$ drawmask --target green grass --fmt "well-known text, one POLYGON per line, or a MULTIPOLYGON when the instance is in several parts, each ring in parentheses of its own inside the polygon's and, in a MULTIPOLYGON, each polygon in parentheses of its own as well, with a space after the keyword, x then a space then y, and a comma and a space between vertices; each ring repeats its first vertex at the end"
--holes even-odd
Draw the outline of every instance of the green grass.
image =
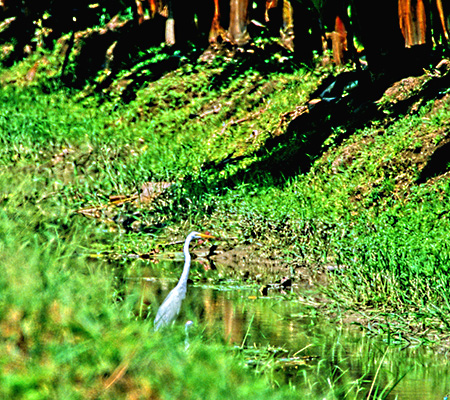
MULTIPOLYGON (((259 377, 245 366, 245 355, 214 341, 194 341, 189 354, 184 351, 183 329, 166 338, 152 332, 151 321, 136 317, 137 290, 124 298, 114 266, 106 260, 92 261, 88 256, 97 253, 129 254, 150 252, 165 234, 181 236, 194 227, 238 238, 241 245, 261 244, 261 255, 279 258, 293 265, 321 266, 331 264, 345 267, 334 274, 324 292, 332 301, 328 308, 372 312, 372 318, 388 316, 392 323, 380 334, 413 337, 426 344, 428 330, 443 336, 448 329, 450 302, 448 231, 448 198, 450 187, 446 176, 419 184, 417 179, 426 159, 413 159, 412 153, 428 144, 438 145, 445 135, 442 128, 450 118, 450 106, 445 100, 437 111, 428 102, 417 113, 374 123, 349 135, 342 126, 334 127, 320 153, 310 156, 311 168, 284 178, 267 168, 308 148, 310 136, 293 132, 289 140, 270 147, 270 138, 283 115, 305 101, 319 83, 320 75, 302 68, 284 68, 275 58, 267 61, 268 71, 245 58, 218 58, 214 64, 188 63, 136 91, 136 99, 126 103, 106 94, 102 98, 62 88, 48 77, 28 85, 12 77, 26 70, 27 60, 2 74, 0 123, 0 325, 2 354, 0 384, 0 396, 29 399, 48 398, 119 398, 134 392, 138 398, 285 398, 299 396, 288 383, 278 384, 270 368, 259 377), (84 207, 106 205, 111 195, 133 195, 146 182, 173 181, 171 188, 150 206, 131 205, 104 210, 99 220, 90 220, 74 212, 84 207), (128 219, 139 222, 143 228, 134 233, 125 223, 104 223, 128 219), (110 377, 126 364, 126 374, 106 389, 110 377), (242 161, 220 164, 225 158, 245 156, 242 161)), ((326 398, 340 398, 355 387, 357 395, 363 386, 360 376, 341 383, 347 372, 317 367, 331 387, 326 398)), ((303 388, 316 385, 307 372, 303 388)), ((323 396, 323 391, 305 391, 313 396, 323 396)), ((129 261, 118 265, 127 269, 129 261)))

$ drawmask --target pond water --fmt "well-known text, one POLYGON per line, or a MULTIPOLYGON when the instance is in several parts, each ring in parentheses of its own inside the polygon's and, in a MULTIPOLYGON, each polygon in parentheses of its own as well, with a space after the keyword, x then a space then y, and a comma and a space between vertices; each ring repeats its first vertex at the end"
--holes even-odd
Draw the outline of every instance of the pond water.
MULTIPOLYGON (((249 365, 260 363, 265 359, 278 363, 277 378, 296 385, 325 385, 344 385, 350 393, 347 398, 353 398, 363 386, 367 391, 374 380, 380 388, 391 387, 400 379, 400 381, 388 395, 386 399, 424 400, 442 400, 450 391, 450 367, 446 352, 433 350, 424 346, 405 346, 404 342, 398 345, 388 344, 383 341, 366 335, 359 326, 341 324, 331 321, 317 313, 305 312, 305 306, 294 300, 288 300, 278 291, 269 291, 268 296, 261 296, 257 287, 234 286, 228 282, 221 287, 198 284, 190 284, 176 324, 184 325, 187 320, 195 321, 191 334, 217 338, 242 349, 247 356, 249 365), (263 349, 267 357, 262 356, 263 349)), ((166 271, 174 271, 172 281, 151 273, 161 268, 147 269, 144 275, 134 274, 125 278, 128 288, 139 286, 145 300, 142 304, 161 304, 168 293, 175 285, 183 264, 175 263, 166 271)), ((157 308, 149 310, 149 318, 154 318, 157 308)), ((318 395, 322 392, 316 387, 318 395)))

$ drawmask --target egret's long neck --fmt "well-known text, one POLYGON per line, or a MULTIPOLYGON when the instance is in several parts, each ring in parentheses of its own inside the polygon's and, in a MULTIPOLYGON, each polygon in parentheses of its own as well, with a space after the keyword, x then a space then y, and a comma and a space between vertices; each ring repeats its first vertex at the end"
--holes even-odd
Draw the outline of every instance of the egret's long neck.
POLYGON ((189 273, 190 268, 191 258, 189 251, 189 246, 192 239, 191 237, 190 239, 185 242, 184 246, 183 251, 185 258, 185 262, 182 274, 179 283, 183 283, 187 282, 187 280, 189 273))

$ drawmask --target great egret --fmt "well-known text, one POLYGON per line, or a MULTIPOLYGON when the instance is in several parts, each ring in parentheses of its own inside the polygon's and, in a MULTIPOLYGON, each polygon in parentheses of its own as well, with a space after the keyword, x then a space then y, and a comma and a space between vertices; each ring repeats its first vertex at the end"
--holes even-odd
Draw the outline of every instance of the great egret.
POLYGON ((190 267, 191 257, 189 251, 190 242, 195 238, 215 239, 216 237, 210 235, 197 232, 194 231, 189 234, 186 239, 184 245, 183 250, 185 261, 183 271, 178 284, 172 289, 159 308, 154 323, 154 329, 156 330, 169 325, 175 320, 180 310, 181 304, 186 295, 187 287, 187 283, 190 267))

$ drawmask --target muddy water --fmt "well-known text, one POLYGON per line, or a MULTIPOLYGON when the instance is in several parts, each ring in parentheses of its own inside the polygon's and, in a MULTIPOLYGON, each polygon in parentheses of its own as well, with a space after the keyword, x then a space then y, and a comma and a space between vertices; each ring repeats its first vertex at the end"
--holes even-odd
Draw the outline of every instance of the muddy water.
MULTIPOLYGON (((203 284, 189 285, 187 295, 176 323, 182 325, 188 320, 194 321, 193 335, 216 338, 242 348, 247 357, 249 365, 259 364, 269 353, 269 359, 279 364, 277 379, 299 385, 314 386, 318 396, 330 389, 319 387, 325 385, 346 387, 351 399, 361 387, 369 389, 374 380, 380 388, 390 387, 403 376, 400 382, 390 393, 386 399, 442 400, 450 391, 450 364, 444 351, 437 352, 422 346, 417 347, 391 344, 369 337, 357 326, 344 326, 324 318, 320 314, 309 311, 306 316, 304 306, 294 300, 286 300, 286 296, 277 291, 269 291, 268 296, 260 296, 257 287, 234 286, 231 281, 220 287, 203 284), (330 384, 326 377, 334 377, 330 384)), ((176 274, 169 280, 153 276, 147 272, 145 276, 127 276, 127 281, 134 287, 140 287, 146 304, 160 304, 176 282, 176 274)), ((176 263, 169 270, 181 272, 182 264, 176 263)), ((150 318, 156 314, 156 308, 150 311, 150 318)))

